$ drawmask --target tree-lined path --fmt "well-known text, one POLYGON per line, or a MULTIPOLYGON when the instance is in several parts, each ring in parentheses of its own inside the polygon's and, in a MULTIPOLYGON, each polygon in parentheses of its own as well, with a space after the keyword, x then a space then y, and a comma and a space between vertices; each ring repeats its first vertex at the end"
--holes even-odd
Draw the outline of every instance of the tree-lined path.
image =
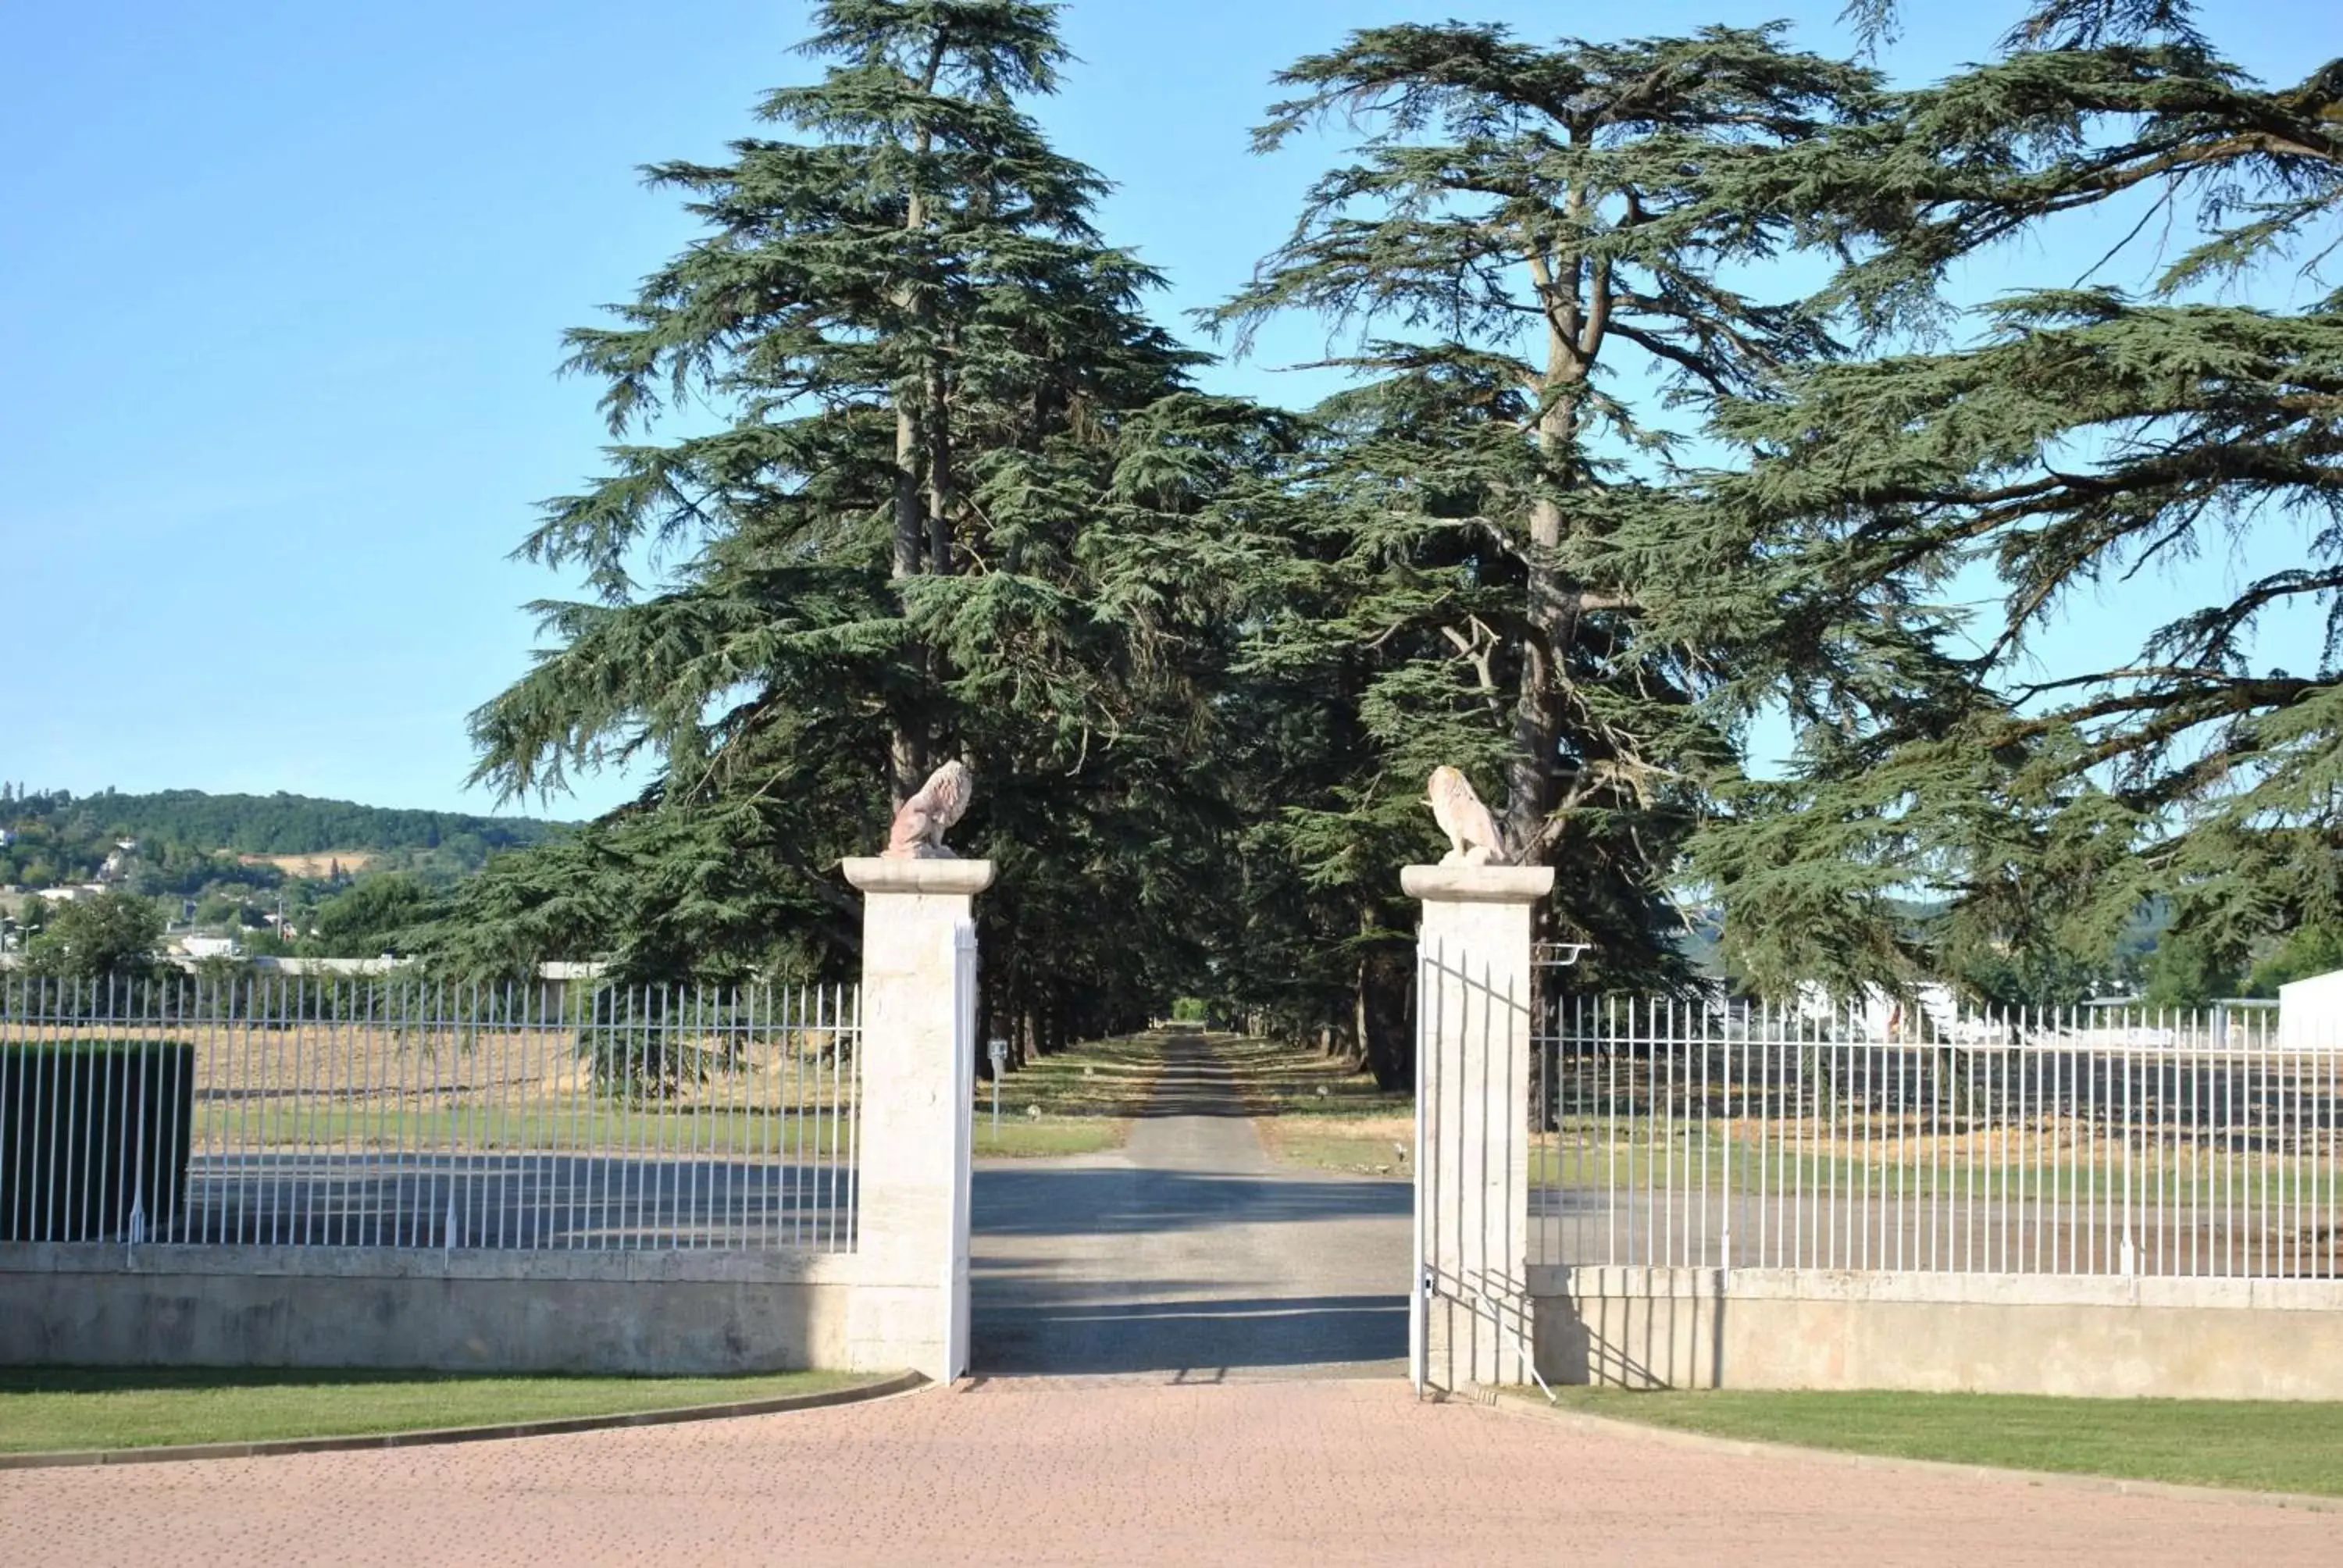
POLYGON ((974 1185, 975 1371, 980 1373, 1151 1373, 1180 1382, 1306 1372, 1404 1373, 1408 1183, 1281 1170, 1269 1160, 1230 1059, 1209 1036, 1161 1035, 1165 1061, 1122 1151, 982 1166, 974 1185))

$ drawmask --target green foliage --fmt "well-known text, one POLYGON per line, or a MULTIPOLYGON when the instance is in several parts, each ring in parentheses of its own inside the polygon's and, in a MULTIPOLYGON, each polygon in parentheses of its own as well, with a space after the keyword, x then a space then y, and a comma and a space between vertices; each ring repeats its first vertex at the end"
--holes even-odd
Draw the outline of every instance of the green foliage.
POLYGON ((240 942, 246 956, 256 958, 288 957, 297 956, 297 943, 271 926, 246 930, 241 933, 240 942))
POLYGON ((2253 966, 2241 994, 2252 997, 2276 997, 2281 985, 2343 970, 2343 930, 2329 925, 2302 927, 2288 934, 2272 950, 2253 966))
MULTIPOLYGON (((2146 980, 2161 1000, 2218 995, 2288 930, 2343 928, 2343 688, 2333 667, 2343 635, 2343 305, 2276 309, 2207 295, 2329 239, 2343 181, 2343 66, 2268 91, 2219 59, 2186 5, 2163 0, 2046 0, 1991 61, 1910 93, 1764 27, 1543 46, 1465 23, 1367 27, 1292 65, 1259 146, 1333 122, 1353 138, 1246 288, 1212 318, 1240 344, 1283 312, 1326 320, 1353 386, 1302 418, 1199 395, 1187 353, 1142 314, 1154 276, 1092 226, 1101 177, 1052 150, 1024 108, 1064 63, 1051 7, 1018 0, 834 0, 814 11, 820 81, 771 93, 723 159, 653 167, 702 228, 608 324, 570 334, 568 368, 599 382, 612 441, 602 475, 546 507, 524 552, 586 579, 588 598, 538 605, 548 648, 474 720, 481 779, 520 796, 618 759, 649 764, 640 799, 574 833, 502 857, 444 908, 399 893, 429 961, 456 974, 514 974, 544 959, 608 958, 622 984, 849 973, 860 910, 835 862, 880 842, 890 809, 948 757, 975 768, 978 800, 954 842, 1001 869, 982 905, 985 1028, 1030 1050, 1131 1026, 1182 996, 1359 1052, 1385 1084, 1407 1080, 1411 924, 1393 869, 1441 851, 1421 791, 1434 763, 1462 766, 1497 807, 1513 856, 1562 872, 1544 934, 1593 945, 1574 981, 1595 989, 1690 986, 1689 946, 1739 983, 1772 992, 1947 979, 1996 1001, 2064 1005, 2126 973, 2167 920, 2146 980), (2188 237, 2146 294, 2060 277, 1965 315, 1946 298, 1951 267, 2074 212, 2150 197, 2188 237), (2090 669, 2044 671, 2033 659, 2044 624, 2088 595, 2301 521, 2305 558, 2207 600, 2090 669), (2269 668, 2258 630, 2302 612, 2326 620, 2315 668, 2269 668), (1753 777, 1750 735, 1785 717, 1796 741, 1785 777, 1753 777), (1981 573, 2001 585, 1998 617, 1950 603, 1981 573), (1800 257, 1837 264, 1817 295, 1800 257)), ((618 1081, 674 1077, 628 1056, 617 1018, 618 1081)), ((1857 0, 1855 20, 1882 40, 1895 7, 1857 0)))
POLYGON ((590 1015, 578 1028, 578 1053, 588 1061, 597 1087, 607 1093, 646 1099, 669 1097, 706 1081, 711 1073, 728 1065, 713 1051, 695 1043, 690 1030, 710 1021, 721 1028, 721 1013, 711 1020, 692 991, 650 986, 597 989, 590 1015))
POLYGON ((257 923, 259 911, 256 906, 222 892, 213 892, 196 900, 192 919, 199 926, 243 925, 257 923))
MULTIPOLYGON (((233 932, 254 930, 280 910, 295 930, 308 928, 318 902, 357 879, 335 849, 365 856, 363 876, 392 875, 437 889, 478 869, 495 851, 558 837, 558 826, 528 819, 387 810, 293 796, 210 796, 192 790, 134 796, 111 792, 78 799, 61 792, 15 791, 0 795, 0 824, 13 841, 0 851, 0 881, 39 887, 98 880, 159 902, 174 921, 186 915, 196 928, 233 932), (289 877, 276 865, 242 857, 265 852, 327 854, 322 877, 289 877)), ((344 945, 377 939, 346 931, 333 938, 325 950, 338 956, 375 956, 386 943, 345 955, 344 945)), ((295 943, 272 937, 255 950, 289 954, 295 943)), ((417 907, 402 924, 418 924, 434 911, 417 907)))
POLYGON ((2101 960, 2052 947, 1993 947, 1979 950, 1960 944, 1957 940, 1940 948, 1936 956, 1937 970, 1967 997, 1994 1009, 2067 1009, 2117 985, 2110 964, 2101 960))
POLYGON ((492 851, 538 843, 559 831, 560 825, 529 819, 377 808, 278 792, 268 797, 171 789, 147 794, 124 794, 110 789, 77 799, 64 791, 25 794, 0 807, 0 823, 32 836, 44 824, 53 825, 76 839, 95 841, 122 837, 162 840, 196 849, 279 855, 327 854, 339 850, 372 851, 461 849, 475 867, 492 851))
POLYGON ((439 911, 439 901, 427 887, 409 874, 391 873, 365 879, 318 906, 308 929, 310 934, 307 950, 327 957, 368 958, 403 951, 410 931, 432 920, 439 911))
POLYGON ((142 839, 131 868, 131 887, 148 897, 258 901, 277 896, 292 879, 275 865, 258 861, 247 863, 226 852, 204 849, 170 839, 142 839))
POLYGON ((1727 401, 1717 423, 1751 462, 1711 485, 1712 504, 1748 530, 1751 559, 1782 562, 1780 613, 1803 618, 1860 594, 1904 603, 1942 651, 1959 618, 1932 603, 1961 573, 1989 569, 2006 598, 1932 675, 1905 660, 1886 700, 1847 714, 1790 704, 1802 730, 1794 779, 1702 837, 1694 864, 1732 908, 1780 910, 1794 885, 1838 909, 1837 919, 1754 923, 1735 959, 1765 982, 1850 967, 1891 979, 1936 956, 1903 950, 1883 918, 1886 889, 1926 888, 1950 900, 1946 933, 1956 949, 2012 951, 2037 968, 2109 954, 2136 910, 2161 897, 2185 940, 2159 961, 2167 1000, 2229 985, 2269 933, 2341 919, 2343 698, 2335 664, 2342 622, 2343 315, 2334 296, 2292 312, 2190 297, 2199 284, 2269 274, 2290 245, 2326 243, 2343 207, 2343 69, 2329 64, 2294 87, 2265 91, 2214 55, 2180 5, 2057 5, 2036 13, 2002 58, 1885 103, 1879 115, 1817 136, 1775 170, 1781 199, 1807 201, 1849 262, 1827 295, 1876 333, 1926 327, 1954 345, 1795 369, 1776 397, 1727 401), (1957 259, 2148 188, 2189 243, 2147 299, 2084 285, 2013 294, 1965 319, 1944 306, 1937 283, 1957 259), (2044 627, 2140 573, 2217 581, 2195 565, 2276 528, 2305 540, 2299 562, 2249 580, 2088 665, 2045 671, 2034 657, 2044 627), (2257 654, 2257 633, 2292 615, 2325 623, 2311 668, 2276 668, 2257 654))
MULTIPOLYGON (((2004 49, 2046 48, 2061 50, 2093 49, 2108 43, 2162 39, 2199 46, 2205 41, 2194 24, 2191 0, 2044 0, 2010 29, 2003 41, 2004 49)), ((1900 0, 1847 0, 1841 18, 1852 25, 1867 51, 1891 42, 1900 34, 1900 0)))
POLYGON ((606 326, 571 333, 569 368, 599 380, 614 443, 603 477, 548 506, 526 552, 586 576, 594 598, 538 606, 552 646, 535 668, 475 716, 481 778, 513 794, 559 788, 573 770, 640 756, 657 775, 639 800, 561 842, 498 861, 430 934, 432 961, 466 972, 507 972, 539 959, 608 956, 621 982, 840 973, 851 962, 860 906, 834 867, 882 843, 890 809, 948 757, 973 765, 977 804, 954 842, 1001 865, 1001 885, 983 901, 989 1029, 1038 1044, 1140 1022, 1167 988, 1198 974, 1223 827, 1209 776, 1230 548, 1193 524, 1207 500, 1275 447, 1275 424, 1186 384, 1194 359, 1138 313, 1153 274, 1094 233, 1090 213, 1104 182, 1050 147, 1020 100, 1051 89, 1062 56, 1048 6, 1002 0, 946 5, 837 0, 814 13, 820 81, 770 93, 758 111, 771 134, 736 141, 724 162, 657 165, 651 183, 682 196, 704 232, 606 326), (688 400, 699 433, 659 437, 661 418, 688 400))
MULTIPOLYGON (((1744 292, 1764 264, 1808 242, 1810 219, 1770 200, 1774 165, 1828 126, 1865 119, 1879 85, 1869 71, 1785 47, 1779 28, 1706 28, 1689 37, 1527 45, 1500 27, 1452 24, 1365 28, 1280 76, 1301 95, 1274 107, 1255 145, 1271 150, 1325 120, 1359 132, 1351 157, 1312 186, 1295 232, 1216 318, 1245 339, 1272 313, 1308 310, 1354 334, 1341 359, 1362 384, 1326 404, 1299 463, 1239 516, 1280 548, 1245 651, 1268 702, 1307 705, 1308 730, 1265 724, 1279 776, 1262 794, 1289 808, 1257 840, 1263 858, 1294 860, 1302 890, 1276 907, 1312 947, 1331 960, 1272 945, 1274 962, 1314 978, 1319 994, 1355 981, 1366 1033, 1380 1010, 1392 1051, 1368 1051, 1385 1082, 1404 1076, 1406 1019, 1371 993, 1407 989, 1406 929, 1391 868, 1439 852, 1421 790, 1433 764, 1462 765, 1493 800, 1514 859, 1561 869, 1549 934, 1593 943, 1584 983, 1643 988, 1684 983, 1684 919, 1671 892, 1689 835, 1740 779, 1737 687, 1780 662, 1763 644, 1775 584, 1740 564, 1671 461, 1720 397, 1762 392, 1788 367, 1838 352, 1824 319, 1797 302, 1744 292), (1716 585, 1700 617, 1686 612, 1686 575, 1716 585)), ((1881 634, 1864 595, 1850 595, 1796 632, 1807 641, 1881 634)))
POLYGON ((44 915, 45 924, 28 948, 28 963, 36 974, 78 982, 116 982, 144 980, 153 975, 165 924, 161 911, 152 901, 119 890, 52 905, 44 915))
POLYGON ((16 900, 13 916, 0 916, 0 952, 17 953, 28 947, 35 931, 46 922, 46 903, 37 897, 26 895, 16 900))
POLYGON ((2225 963, 2219 952, 2208 942, 2186 931, 2167 931, 2146 963, 2142 1000, 2149 1006, 2163 1008, 2198 1008, 2218 999, 2237 994, 2240 988, 2236 969, 2225 963))

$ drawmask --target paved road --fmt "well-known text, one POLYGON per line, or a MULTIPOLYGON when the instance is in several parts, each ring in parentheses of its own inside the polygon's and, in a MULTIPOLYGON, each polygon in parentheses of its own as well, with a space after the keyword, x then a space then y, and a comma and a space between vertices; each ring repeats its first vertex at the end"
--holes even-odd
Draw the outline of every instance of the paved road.
POLYGON ((1951 1563, 2343 1563, 2343 1515, 2078 1491, 2021 1481, 1855 1468, 1822 1458, 1743 1455, 1670 1445, 1633 1432, 1592 1433, 1476 1404, 1416 1405, 1398 1379, 1163 1386, 1130 1379, 994 1379, 872 1404, 737 1421, 437 1448, 89 1470, 0 1473, 0 1559, 17 1568, 318 1563, 433 1568, 440 1564, 1540 1564, 1618 1562, 1951 1563))
POLYGON ((1122 1152, 1066 1160, 990 1163, 978 1171, 973 1187, 973 1368, 980 1374, 1147 1374, 1163 1382, 1355 1373, 1403 1377, 1406 1340, 1405 1288, 1411 1191, 1407 1183, 1282 1171, 1272 1165, 1239 1100, 1230 1070, 1203 1040, 1173 1037, 1157 1093, 1122 1152))

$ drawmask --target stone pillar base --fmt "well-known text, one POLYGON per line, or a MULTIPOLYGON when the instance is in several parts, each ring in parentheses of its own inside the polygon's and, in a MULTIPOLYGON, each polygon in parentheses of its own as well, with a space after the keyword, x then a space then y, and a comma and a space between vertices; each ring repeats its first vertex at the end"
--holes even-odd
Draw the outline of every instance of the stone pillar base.
POLYGON ((1415 1291, 1411 1316, 1411 1360, 1417 1388, 1445 1392, 1530 1381, 1533 1326, 1527 1285, 1529 1099, 1534 983, 1532 935, 1534 905, 1553 889, 1554 869, 1443 865, 1404 868, 1402 889, 1423 902, 1419 936, 1415 1291))
POLYGON ((846 877, 865 894, 856 1282, 848 1313, 848 1354, 856 1371, 912 1370, 946 1383, 968 1370, 968 1210, 974 1059, 974 944, 971 902, 994 879, 990 861, 865 857, 843 861, 846 877))

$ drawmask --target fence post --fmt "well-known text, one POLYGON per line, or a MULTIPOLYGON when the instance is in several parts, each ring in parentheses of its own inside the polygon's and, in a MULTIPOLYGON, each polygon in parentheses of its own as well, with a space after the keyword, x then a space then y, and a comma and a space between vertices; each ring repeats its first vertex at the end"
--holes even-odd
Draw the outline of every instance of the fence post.
POLYGON ((862 951, 862 1070, 854 1283, 848 1312, 849 1357, 854 1370, 915 1370, 945 1383, 966 1371, 969 1304, 967 1207, 973 1090, 972 899, 994 879, 990 861, 871 858, 845 859, 846 879, 865 894, 862 951))
POLYGON ((1531 1050, 1535 980, 1532 943, 1534 906, 1551 890, 1555 872, 1546 867, 1413 866, 1403 869, 1402 889, 1420 901, 1417 1092, 1416 1257, 1411 1351, 1418 1387, 1445 1392, 1531 1381, 1534 1334, 1527 1282, 1531 1050))

